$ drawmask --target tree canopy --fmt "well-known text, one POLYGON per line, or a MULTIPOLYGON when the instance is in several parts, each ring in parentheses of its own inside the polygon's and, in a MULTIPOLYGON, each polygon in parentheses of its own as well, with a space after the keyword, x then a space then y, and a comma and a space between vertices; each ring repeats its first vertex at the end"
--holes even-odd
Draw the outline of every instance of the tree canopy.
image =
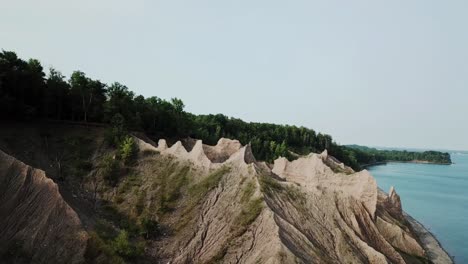
POLYGON ((425 160, 433 162, 448 163, 450 159, 449 153, 431 152, 420 154, 410 152, 366 150, 351 147, 341 146, 333 141, 332 137, 304 127, 263 123, 248 122, 220 114, 212 115, 196 115, 186 112, 184 102, 177 98, 166 100, 155 96, 146 98, 131 91, 124 85, 117 82, 109 85, 90 78, 80 71, 74 71, 68 81, 59 71, 51 68, 46 76, 40 61, 33 59, 27 61, 20 59, 13 51, 1 51, 0 56, 0 118, 6 120, 23 120, 46 119, 107 123, 111 124, 118 123, 128 129, 143 131, 155 138, 163 137, 177 139, 189 137, 202 139, 206 144, 214 144, 222 137, 237 139, 243 144, 250 144, 257 159, 271 162, 279 156, 292 158, 312 152, 321 152, 326 149, 335 157, 355 169, 360 169, 360 165, 386 160, 425 160))

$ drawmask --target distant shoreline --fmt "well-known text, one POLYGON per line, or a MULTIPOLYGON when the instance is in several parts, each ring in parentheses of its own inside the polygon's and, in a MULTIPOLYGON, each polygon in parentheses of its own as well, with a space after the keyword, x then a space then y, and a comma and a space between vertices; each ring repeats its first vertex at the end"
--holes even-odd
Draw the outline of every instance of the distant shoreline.
POLYGON ((389 161, 376 162, 374 163, 361 165, 361 168, 365 169, 366 168, 373 167, 371 166, 385 165, 388 163, 403 163, 420 164, 424 164, 443 165, 452 165, 453 163, 454 162, 448 163, 437 162, 433 162, 422 160, 403 161, 387 160, 389 161))

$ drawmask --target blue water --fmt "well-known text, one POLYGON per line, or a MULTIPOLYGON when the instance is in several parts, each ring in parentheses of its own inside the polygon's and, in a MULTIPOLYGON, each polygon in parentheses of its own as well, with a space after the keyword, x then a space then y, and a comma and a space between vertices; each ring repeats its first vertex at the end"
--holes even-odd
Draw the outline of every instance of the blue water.
POLYGON ((395 187, 397 192, 401 197, 403 209, 419 221, 434 234, 450 255, 455 257, 456 263, 468 263, 468 154, 458 153, 451 153, 452 161, 456 164, 450 165, 412 164, 406 163, 390 163, 386 165, 373 166, 368 169, 377 180, 378 186, 387 192, 391 185, 395 187))

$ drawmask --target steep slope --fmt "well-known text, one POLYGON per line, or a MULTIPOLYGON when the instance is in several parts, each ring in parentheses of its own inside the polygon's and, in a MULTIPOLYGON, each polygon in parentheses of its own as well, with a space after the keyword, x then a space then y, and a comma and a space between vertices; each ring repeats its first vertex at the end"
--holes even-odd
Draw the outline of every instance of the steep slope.
MULTIPOLYGON (((164 140, 160 140, 157 148, 140 143, 164 156, 185 162, 198 169, 198 181, 203 181, 205 173, 222 171, 220 179, 199 203, 196 212, 191 211, 190 217, 191 221, 185 229, 180 229, 176 239, 166 241, 164 255, 174 263, 207 263, 219 261, 227 263, 424 263, 430 260, 402 213, 401 204, 395 191, 392 189, 389 196, 378 190, 375 180, 367 171, 356 172, 324 153, 310 155, 291 162, 283 158, 276 160, 272 170, 266 164, 255 161, 248 145, 243 147, 238 142, 221 139, 217 146, 204 146, 200 140, 195 143, 191 151, 187 151, 180 141, 169 148, 164 140), (205 153, 206 148, 210 150, 210 159, 205 153)), ((183 201, 178 206, 185 208, 183 201)))
POLYGON ((30 130, 20 141, 8 140, 24 131, 12 129, 0 140, 0 147, 55 176, 63 196, 63 200, 55 183, 46 177, 43 171, 31 168, 1 151, 0 161, 0 253, 10 259, 22 254, 24 263, 46 261, 50 263, 217 263, 431 263, 451 263, 450 259, 437 243, 437 248, 428 247, 426 243, 432 237, 418 237, 419 229, 403 211, 398 194, 392 189, 388 195, 379 190, 375 180, 367 171, 355 172, 326 153, 312 154, 290 161, 283 158, 277 159, 273 165, 257 161, 253 155, 250 145, 242 146, 237 140, 221 139, 216 146, 205 145, 200 140, 188 140, 170 145, 162 138, 157 145, 146 137, 133 137, 139 150, 132 163, 124 164, 116 158, 117 150, 102 143, 103 129, 87 128, 60 129, 52 127, 39 130, 40 134, 30 130), (111 172, 112 181, 107 180, 102 169, 108 164, 119 165, 111 172), (56 153, 63 154, 60 165, 68 169, 58 174, 56 153), (28 149, 31 143, 45 142, 28 149), (84 232, 79 218, 83 222, 88 234, 84 232))
POLYGON ((3 261, 19 263, 82 263, 87 239, 87 235, 81 226, 80 220, 76 214, 64 201, 59 193, 57 185, 45 175, 44 171, 33 168, 0 151, 0 251, 3 261))

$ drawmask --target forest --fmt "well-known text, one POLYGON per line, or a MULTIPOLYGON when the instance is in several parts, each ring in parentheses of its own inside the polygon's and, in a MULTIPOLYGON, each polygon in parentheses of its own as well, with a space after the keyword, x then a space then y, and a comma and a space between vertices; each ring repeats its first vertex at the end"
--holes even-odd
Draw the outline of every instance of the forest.
POLYGON ((449 153, 436 151, 423 151, 419 152, 415 151, 397 150, 383 150, 357 145, 348 145, 344 147, 353 149, 357 153, 365 154, 361 156, 359 161, 361 165, 371 165, 375 163, 385 162, 390 161, 405 162, 418 161, 425 161, 438 164, 451 164, 451 158, 449 153))
POLYGON ((361 170, 361 165, 389 160, 402 161, 421 160, 439 163, 450 163, 450 154, 432 151, 422 153, 399 151, 381 151, 370 149, 342 146, 333 141, 330 135, 318 133, 309 128, 285 125, 249 122, 219 114, 211 115, 196 115, 185 111, 183 101, 177 98, 166 100, 156 96, 148 97, 137 95, 124 85, 118 82, 107 84, 89 77, 84 72, 74 71, 68 79, 58 70, 51 68, 46 74, 40 62, 35 59, 24 60, 18 57, 16 53, 11 51, 1 51, 0 56, 0 120, 18 121, 49 120, 107 124, 111 127, 119 124, 129 131, 141 131, 155 139, 160 138, 181 139, 189 137, 200 139, 207 144, 216 144, 217 140, 222 137, 237 139, 243 144, 250 143, 256 159, 271 162, 281 155, 290 159, 313 152, 321 152, 326 149, 332 155, 354 169, 361 170))

